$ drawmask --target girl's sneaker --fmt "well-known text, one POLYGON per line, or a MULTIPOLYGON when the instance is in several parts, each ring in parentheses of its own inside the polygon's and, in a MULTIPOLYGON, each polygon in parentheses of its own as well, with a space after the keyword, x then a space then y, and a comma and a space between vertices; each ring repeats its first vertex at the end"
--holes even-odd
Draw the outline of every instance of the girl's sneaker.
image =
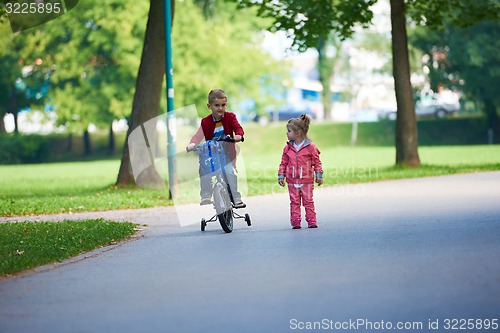
POLYGON ((309 228, 318 228, 317 224, 312 224, 307 227, 309 228))

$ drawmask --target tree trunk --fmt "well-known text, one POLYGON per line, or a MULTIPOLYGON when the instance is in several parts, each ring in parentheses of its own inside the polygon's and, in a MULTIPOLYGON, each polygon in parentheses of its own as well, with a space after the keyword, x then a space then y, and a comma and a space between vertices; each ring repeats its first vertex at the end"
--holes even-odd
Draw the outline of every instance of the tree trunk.
POLYGON ((14 133, 19 133, 19 127, 18 114, 18 110, 14 110, 16 111, 13 111, 14 124, 14 133))
POLYGON ((322 85, 323 89, 321 96, 321 100, 323 107, 325 120, 331 120, 331 114, 332 102, 331 85, 330 83, 334 75, 334 69, 339 57, 342 42, 337 39, 333 39, 328 35, 323 35, 319 38, 319 42, 317 47, 318 55, 318 65, 319 79, 322 85), (327 55, 327 47, 333 46, 335 52, 332 58, 327 55))
POLYGON ((73 148, 73 133, 70 132, 68 136, 67 146, 67 150, 68 152, 72 152, 73 148))
MULTIPOLYGON (((159 115, 160 109, 160 102, 162 90, 162 84, 165 72, 165 46, 164 11, 163 0, 151 0, 140 66, 136 83, 136 88, 134 96, 132 112, 122 155, 121 163, 116 185, 126 185, 135 184, 130 161, 130 156, 128 144, 128 137, 133 130, 147 121, 159 115)), ((151 183, 155 183, 160 177, 154 168, 149 168, 149 175, 141 175, 142 178, 151 178, 151 183)), ((174 12, 174 0, 171 0, 172 12, 172 17, 174 12)))
POLYGON ((11 98, 12 96, 11 102, 12 112, 14 119, 14 133, 18 133, 19 132, 18 123, 18 109, 17 92, 16 88, 13 83, 12 88, 12 93, 11 98))
POLYGON ((4 118, 6 114, 4 111, 0 111, 0 135, 6 134, 6 130, 5 125, 4 118))
POLYGON ((392 42, 393 68, 393 72, 397 105, 397 113, 395 142, 396 146, 396 165, 419 166, 420 162, 418 152, 418 142, 415 109, 410 78, 410 73, 405 15, 404 0, 390 0, 391 10, 392 42))
POLYGON ((491 142, 489 138, 490 143, 496 143, 496 144, 500 143, 500 121, 497 112, 496 106, 494 102, 490 99, 483 99, 484 106, 484 110, 487 116, 487 123, 488 131, 491 131, 491 135, 493 136, 491 142))
POLYGON ((318 64, 319 80, 322 85, 323 89, 321 93, 321 102, 322 100, 324 119, 329 121, 331 118, 331 109, 332 105, 331 100, 331 96, 330 81, 333 71, 332 67, 333 67, 326 54, 326 42, 327 36, 322 35, 319 40, 317 49, 318 53, 318 64))
POLYGON ((108 155, 112 156, 114 155, 116 151, 115 146, 115 138, 113 130, 113 125, 111 122, 109 129, 109 133, 108 150, 108 155))
POLYGON ((90 156, 92 153, 92 148, 91 144, 90 135, 87 128, 84 132, 83 135, 83 142, 84 152, 84 156, 90 156))
POLYGON ((205 19, 209 18, 212 14, 212 9, 214 5, 215 0, 195 0, 195 4, 197 4, 202 11, 205 18, 205 19))

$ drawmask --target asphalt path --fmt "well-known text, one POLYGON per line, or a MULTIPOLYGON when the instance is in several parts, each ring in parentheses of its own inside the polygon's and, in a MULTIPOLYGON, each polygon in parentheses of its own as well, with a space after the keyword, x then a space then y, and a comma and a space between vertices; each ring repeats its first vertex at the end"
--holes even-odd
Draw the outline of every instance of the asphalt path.
POLYGON ((173 207, 31 218, 35 220, 98 217, 132 221, 144 225, 138 237, 119 245, 103 248, 54 265, 49 265, 15 277, 0 280, 0 332, 48 332, 285 332, 308 331, 359 332, 477 332, 480 324, 491 332, 500 319, 500 172, 482 173, 316 188, 315 195, 319 229, 292 230, 289 224, 288 197, 285 191, 270 195, 245 198, 249 208, 240 211, 250 213, 253 227, 248 228, 243 220, 236 220, 234 232, 226 235, 217 224, 209 224, 203 233, 198 224, 179 227, 173 207), (475 329, 455 330, 450 328, 467 328, 464 323, 475 329))

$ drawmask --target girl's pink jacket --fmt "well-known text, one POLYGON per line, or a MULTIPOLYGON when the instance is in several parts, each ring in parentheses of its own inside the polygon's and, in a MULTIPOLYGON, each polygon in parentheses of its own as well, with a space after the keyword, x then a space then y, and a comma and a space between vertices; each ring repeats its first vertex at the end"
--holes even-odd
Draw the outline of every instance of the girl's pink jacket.
POLYGON ((307 184, 314 183, 314 175, 317 178, 322 178, 323 174, 322 164, 320 158, 319 159, 320 152, 314 144, 310 140, 305 140, 304 145, 297 151, 292 142, 288 141, 283 151, 282 157, 278 173, 278 179, 282 179, 286 178, 287 183, 300 184, 307 184))

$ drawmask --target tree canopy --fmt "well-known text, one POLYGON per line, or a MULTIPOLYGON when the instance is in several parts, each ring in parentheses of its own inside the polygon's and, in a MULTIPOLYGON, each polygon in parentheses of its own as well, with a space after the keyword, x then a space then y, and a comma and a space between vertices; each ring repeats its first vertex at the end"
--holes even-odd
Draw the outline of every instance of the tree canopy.
POLYGON ((431 88, 437 91, 439 85, 463 92, 467 99, 479 101, 488 119, 489 126, 494 132, 495 141, 500 143, 500 126, 498 118, 498 107, 500 103, 500 97, 498 93, 497 84, 500 80, 500 55, 498 51, 500 47, 500 22, 492 20, 486 20, 469 27, 459 27, 449 24, 443 30, 433 30, 427 27, 422 27, 415 30, 410 39, 412 44, 422 50, 428 60, 426 65, 429 73, 431 88))
MULTIPOLYGON (((100 127, 109 126, 113 120, 130 116, 137 74, 140 62, 149 7, 147 2, 136 2, 129 0, 87 0, 81 2, 70 12, 50 22, 15 34, 10 31, 9 23, 3 11, 0 27, 2 32, 0 39, 4 48, 0 51, 0 58, 4 64, 0 78, 0 115, 2 119, 5 114, 34 104, 34 100, 23 100, 26 93, 15 86, 20 81, 30 89, 41 80, 47 85, 47 98, 39 102, 54 104, 58 122, 71 131, 84 131, 90 122, 100 127)), ((199 111, 205 111, 206 93, 215 86, 226 88, 231 97, 233 108, 238 109, 238 102, 250 97, 261 103, 267 102, 270 96, 260 88, 280 81, 285 74, 283 66, 260 50, 259 32, 263 27, 262 19, 237 10, 234 3, 211 3, 210 8, 211 15, 204 16, 201 9, 193 4, 192 0, 178 2, 177 23, 173 30, 176 101, 178 107, 197 103, 199 111)))
MULTIPOLYGON (((410 79, 410 72, 406 26, 410 18, 418 24, 423 24, 435 27, 443 27, 443 22, 449 19, 454 24, 462 26, 468 26, 486 18, 498 20, 500 4, 495 0, 481 0, 477 1, 461 0, 390 0, 391 12, 393 63, 393 73, 395 84, 395 92, 398 108, 396 126, 396 164, 400 164, 416 166, 420 165, 417 148, 418 144, 415 110, 410 79)), ((346 38, 352 35, 355 25, 369 26, 373 17, 371 7, 377 0, 357 0, 349 1, 331 0, 303 1, 287 0, 279 1, 259 0, 236 0, 241 7, 257 6, 259 15, 273 18, 273 22, 269 29, 286 31, 293 40, 293 47, 303 51, 310 47, 317 47, 320 36, 333 32, 341 38, 346 38)))
POLYGON ((236 0, 240 7, 244 8, 254 6, 258 8, 258 15, 265 17, 272 18, 272 24, 269 30, 276 31, 280 30, 287 32, 293 40, 292 47, 302 51, 312 47, 317 47, 323 35, 327 35, 331 32, 333 32, 342 39, 350 37, 354 32, 354 28, 358 25, 367 27, 373 17, 373 13, 370 8, 378 0, 355 0, 349 1, 327 0, 314 1, 302 0, 265 1, 247 0, 236 0))
POLYGON ((267 103, 271 97, 262 87, 266 86, 268 90, 275 90, 282 86, 282 80, 286 75, 285 64, 274 59, 262 50, 261 43, 263 36, 260 31, 264 29, 267 23, 256 16, 253 10, 238 11, 234 3, 217 2, 212 5, 211 15, 204 16, 202 10, 190 0, 176 3, 176 16, 173 29, 173 49, 175 100, 176 105, 181 107, 196 104, 199 113, 204 116, 208 111, 206 107, 208 91, 216 87, 224 88, 228 94, 231 111, 238 110, 238 103, 250 98, 260 105, 267 103))
POLYGON ((56 67, 52 79, 52 91, 50 95, 57 108, 58 121, 63 124, 85 130, 90 122, 100 126, 109 126, 114 119, 119 119, 127 115, 131 105, 131 97, 134 86, 133 82, 138 67, 139 47, 144 29, 140 26, 146 14, 147 6, 139 6, 127 0, 111 0, 99 1, 91 0, 80 3, 78 7, 59 19, 43 25, 46 36, 43 40, 47 54, 51 54, 56 67))
POLYGON ((36 41, 37 32, 28 32, 24 34, 13 35, 7 22, 5 20, 0 25, 0 43, 3 47, 0 53, 0 62, 5 65, 0 68, 0 134, 5 131, 3 120, 6 113, 14 114, 15 126, 17 132, 17 115, 20 110, 34 106, 43 106, 46 100, 50 76, 52 72, 51 63, 51 59, 40 55, 40 45, 36 41))

